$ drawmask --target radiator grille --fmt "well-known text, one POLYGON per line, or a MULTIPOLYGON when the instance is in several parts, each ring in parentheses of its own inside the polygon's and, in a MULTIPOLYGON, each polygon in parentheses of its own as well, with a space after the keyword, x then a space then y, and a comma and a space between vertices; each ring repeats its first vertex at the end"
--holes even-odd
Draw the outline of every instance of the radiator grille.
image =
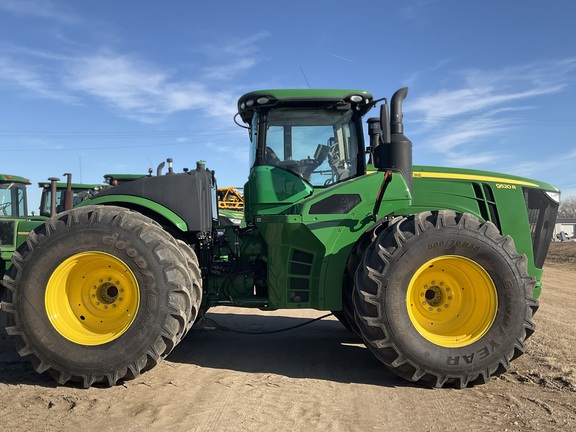
POLYGON ((535 267, 542 268, 552 239, 555 222, 558 210, 558 204, 549 198, 545 191, 539 189, 525 188, 523 190, 529 219, 533 248, 535 267))

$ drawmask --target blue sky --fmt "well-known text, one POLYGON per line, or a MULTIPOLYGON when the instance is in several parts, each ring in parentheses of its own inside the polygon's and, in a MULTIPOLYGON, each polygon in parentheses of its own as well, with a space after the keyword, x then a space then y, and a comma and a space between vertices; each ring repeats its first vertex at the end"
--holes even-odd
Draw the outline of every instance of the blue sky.
POLYGON ((242 186, 248 177, 248 133, 233 123, 237 99, 246 92, 266 88, 351 88, 369 90, 376 97, 390 97, 396 89, 407 85, 411 89, 404 105, 405 134, 414 142, 414 163, 483 169, 520 175, 547 181, 561 188, 565 198, 576 195, 576 2, 570 0, 540 1, 501 0, 325 1, 217 1, 207 2, 176 0, 0 0, 0 172, 30 177, 29 210, 36 210, 40 201, 36 183, 71 171, 75 182, 100 183, 105 173, 143 173, 171 156, 176 170, 195 167, 196 160, 206 160, 209 168, 215 171, 220 186, 242 186))

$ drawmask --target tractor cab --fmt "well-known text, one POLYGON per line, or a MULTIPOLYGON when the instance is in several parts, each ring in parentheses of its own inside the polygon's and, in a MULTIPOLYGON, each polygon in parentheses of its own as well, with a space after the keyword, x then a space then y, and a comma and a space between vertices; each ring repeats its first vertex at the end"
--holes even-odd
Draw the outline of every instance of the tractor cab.
POLYGON ((26 186, 31 184, 29 180, 22 177, 10 175, 4 175, 0 174, 0 218, 25 218, 27 215, 27 209, 26 186))
POLYGON ((40 206, 40 216, 49 217, 73 207, 90 197, 92 193, 96 193, 104 185, 100 184, 71 183, 71 174, 66 173, 67 182, 59 182, 59 178, 50 178, 48 182, 39 182, 38 185, 42 190, 40 206))
POLYGON ((362 175, 366 169, 362 116, 373 107, 373 95, 363 90, 321 90, 299 89, 295 90, 270 90, 251 92, 241 97, 238 103, 238 113, 249 132, 251 142, 249 163, 251 168, 248 182, 245 188, 247 218, 251 218, 252 214, 276 214, 285 212, 290 206, 317 191, 362 175))
MULTIPOLYGON (((17 176, 0 174, 0 281, 10 264, 10 258, 16 247, 18 239, 21 233, 20 226, 26 224, 28 216, 26 187, 31 184, 30 180, 17 176)), ((0 284, 0 296, 3 290, 0 284)))
POLYGON ((261 167, 272 172, 280 170, 300 179, 309 187, 325 187, 356 176, 364 172, 364 150, 361 118, 372 106, 372 95, 364 91, 354 90, 268 90, 261 92, 252 92, 245 95, 239 100, 239 115, 248 126, 251 142, 250 164, 252 168, 261 167))
POLYGON ((244 95, 239 102, 239 114, 248 126, 252 143, 250 157, 250 165, 274 167, 291 173, 301 178, 314 187, 324 187, 354 177, 363 172, 364 166, 364 150, 361 118, 372 106, 372 95, 362 90, 267 90, 263 92, 254 92, 244 95))
MULTIPOLYGON (((55 201, 52 200, 52 190, 49 182, 39 182, 38 184, 42 191, 40 209, 40 216, 51 216, 52 214, 51 208, 53 202, 56 208, 55 212, 59 213, 70 208, 71 207, 67 207, 66 197, 67 183, 56 182, 56 186, 55 201)), ((72 183, 72 207, 73 207, 89 197, 92 192, 97 192, 103 185, 95 184, 84 184, 72 183)))

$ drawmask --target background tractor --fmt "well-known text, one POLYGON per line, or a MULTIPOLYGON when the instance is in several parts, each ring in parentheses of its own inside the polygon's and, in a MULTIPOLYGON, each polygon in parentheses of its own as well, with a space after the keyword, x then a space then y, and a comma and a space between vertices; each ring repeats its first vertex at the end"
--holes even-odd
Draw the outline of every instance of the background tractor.
MULTIPOLYGON (((0 174, 0 277, 2 277, 9 266, 11 257, 17 246, 23 242, 26 234, 41 222, 32 222, 28 215, 27 198, 27 186, 31 184, 29 180, 23 177, 11 175, 0 174)), ((0 296, 2 293, 2 288, 0 283, 0 296)))
POLYGON ((56 215, 34 230, 16 253, 3 283, 9 288, 2 307, 9 313, 8 333, 14 337, 20 354, 28 357, 37 372, 48 372, 61 384, 73 381, 87 387, 99 382, 110 386, 155 367, 179 343, 202 313, 219 305, 251 307, 263 310, 310 308, 331 312, 347 327, 395 374, 422 385, 465 387, 506 371, 512 360, 524 352, 524 342, 534 330, 532 318, 538 306, 543 268, 559 203, 559 189, 539 181, 491 172, 412 165, 412 143, 404 134, 402 103, 407 94, 407 88, 396 91, 389 105, 385 99, 376 102, 370 93, 360 90, 265 90, 248 93, 238 100, 238 123, 247 129, 250 139, 249 176, 244 188, 244 224, 240 226, 219 224, 216 176, 200 162, 195 169, 170 170, 165 175, 145 176, 103 190, 75 208, 56 215), (369 120, 369 143, 364 144, 363 117, 381 101, 379 117, 369 120))
POLYGON ((42 190, 40 209, 40 215, 28 214, 27 186, 31 184, 29 179, 17 176, 0 174, 0 299, 3 293, 2 280, 4 274, 11 264, 11 258, 17 247, 23 243, 28 233, 58 212, 70 209, 87 197, 88 193, 97 191, 102 185, 71 183, 71 174, 64 174, 67 178, 67 182, 60 183, 58 178, 50 178, 48 182, 40 182, 39 186, 42 190), (53 195, 56 199, 52 200, 53 195))
POLYGON ((50 178, 48 182, 39 182, 38 185, 42 190, 40 206, 40 216, 51 216, 62 211, 71 209, 96 192, 105 185, 101 184, 95 184, 73 183, 71 174, 67 173, 63 175, 67 177, 66 182, 60 182, 58 178, 50 178), (52 199, 53 195, 56 198, 52 199))

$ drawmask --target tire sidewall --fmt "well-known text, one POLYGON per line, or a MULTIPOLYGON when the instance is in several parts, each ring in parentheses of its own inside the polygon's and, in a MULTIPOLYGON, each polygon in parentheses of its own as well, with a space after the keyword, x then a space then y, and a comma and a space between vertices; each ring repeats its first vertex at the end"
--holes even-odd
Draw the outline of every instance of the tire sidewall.
POLYGON ((85 374, 87 370, 96 375, 98 368, 102 368, 102 373, 114 369, 116 365, 126 365, 145 357, 158 338, 158 331, 170 310, 161 286, 171 283, 166 278, 166 265, 162 264, 155 251, 156 239, 145 240, 146 234, 138 233, 139 228, 133 226, 123 227, 116 223, 92 225, 65 225, 60 222, 57 230, 44 238, 42 244, 29 252, 15 282, 14 299, 20 332, 34 353, 57 369, 62 367, 71 373, 85 374), (48 281, 60 263, 76 254, 95 250, 110 254, 122 261, 133 272, 139 286, 140 306, 130 327, 119 337, 105 344, 94 346, 79 345, 63 337, 52 325, 47 315, 45 303, 45 292, 48 281))
POLYGON ((449 227, 439 230, 433 229, 422 233, 409 239, 396 252, 382 275, 382 279, 386 280, 385 287, 379 291, 379 303, 383 310, 380 315, 389 338, 399 354, 410 362, 418 364, 425 358, 430 372, 442 374, 459 373, 463 371, 495 369, 500 361, 507 356, 511 346, 515 345, 517 338, 522 335, 526 308, 526 283, 523 279, 514 260, 507 254, 499 243, 475 231, 449 227), (415 270, 432 259, 447 255, 454 255, 468 258, 480 265, 490 276, 496 288, 498 303, 497 311, 493 324, 481 338, 468 346, 456 348, 442 347, 427 340, 419 333, 412 323, 408 314, 407 291, 415 270))

